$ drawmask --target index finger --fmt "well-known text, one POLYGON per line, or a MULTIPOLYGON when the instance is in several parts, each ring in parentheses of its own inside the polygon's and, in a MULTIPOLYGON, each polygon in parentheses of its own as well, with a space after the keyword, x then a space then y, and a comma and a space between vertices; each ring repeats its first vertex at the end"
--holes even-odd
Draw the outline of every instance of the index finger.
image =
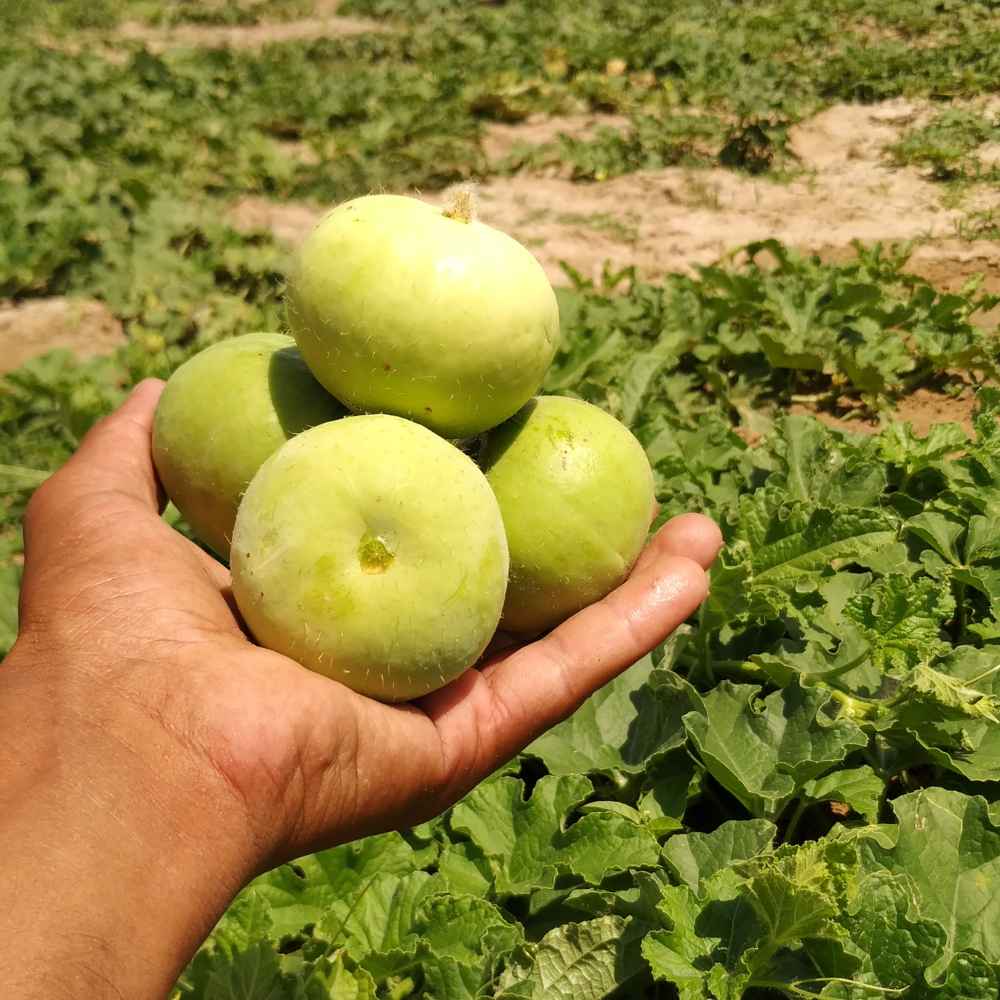
POLYGON ((622 672, 671 635, 702 603, 708 592, 708 579, 702 566, 687 557, 668 554, 635 572, 627 581, 602 600, 581 611, 540 640, 485 668, 482 672, 498 702, 505 706, 503 716, 508 720, 503 739, 516 752, 542 732, 571 714, 589 695, 622 672))

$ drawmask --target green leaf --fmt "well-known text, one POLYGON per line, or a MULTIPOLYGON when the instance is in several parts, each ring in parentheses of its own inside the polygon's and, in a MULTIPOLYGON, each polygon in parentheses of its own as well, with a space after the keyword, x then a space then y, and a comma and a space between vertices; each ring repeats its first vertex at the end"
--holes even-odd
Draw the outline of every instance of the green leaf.
MULTIPOLYGON (((676 986, 680 1000, 711 1000, 713 994, 707 990, 706 973, 711 966, 711 956, 721 939, 703 936, 695 927, 702 906, 688 886, 668 886, 663 889, 661 912, 670 929, 652 931, 643 939, 642 952, 656 980, 667 982, 676 986)), ((739 978, 740 985, 745 982, 746 976, 739 978)))
POLYGON ((342 954, 331 958, 323 958, 308 967, 296 977, 294 990, 288 993, 293 1000, 376 1000, 377 994, 376 983, 369 974, 362 969, 348 968, 348 961, 342 954))
POLYGON ((590 369, 618 356, 622 351, 625 341, 621 331, 614 331, 608 336, 595 337, 589 343, 581 341, 573 351, 558 354, 545 380, 546 390, 554 392, 574 386, 585 378, 590 369))
POLYGON ((861 879, 846 920, 852 939, 867 958, 879 984, 889 988, 897 988, 921 983, 925 969, 942 955, 946 943, 946 931, 937 921, 920 916, 917 897, 910 879, 903 874, 895 875, 885 871, 874 871, 861 879))
MULTIPOLYGON (((484 995, 484 989, 490 985, 495 977, 492 973, 484 977, 480 971, 459 963, 447 957, 437 958, 429 955, 422 965, 423 985, 419 996, 425 1000, 480 1000, 484 995)), ((402 980, 397 992, 393 992, 390 980, 388 995, 407 997, 412 995, 415 984, 409 976, 402 980)))
POLYGON ((455 832, 467 835, 494 863, 496 891, 501 895, 524 894, 539 888, 550 888, 554 885, 561 857, 558 842, 568 813, 592 792, 591 782, 581 775, 545 776, 535 786, 529 800, 523 798, 523 782, 507 777, 484 783, 453 808, 450 823, 455 832))
POLYGON ((663 857, 669 867, 696 895, 700 895, 702 884, 723 869, 729 867, 733 862, 749 859, 771 848, 776 831, 773 824, 765 820, 727 821, 710 833, 694 833, 670 837, 663 850, 663 857))
POLYGON ((206 1000, 282 1000, 286 995, 286 986, 280 974, 278 955, 266 941, 260 941, 246 949, 224 956, 220 955, 214 962, 200 995, 206 1000))
POLYGON ((20 466, 4 465, 0 463, 0 494, 25 490, 34 490, 51 475, 50 471, 33 469, 20 466))
POLYGON ((333 901, 316 929, 316 935, 333 946, 342 947, 349 956, 369 970, 377 979, 396 971, 397 967, 407 965, 417 946, 413 928, 419 910, 426 899, 444 889, 439 879, 425 872, 413 871, 402 877, 388 872, 374 875, 367 881, 363 890, 355 896, 333 901))
POLYGON ((951 576, 954 581, 971 587, 983 594, 990 603, 991 610, 995 614, 1000 613, 1000 568, 977 566, 970 569, 956 569, 951 576))
POLYGON ((664 887, 660 911, 667 930, 655 929, 645 939, 643 951, 656 977, 676 983, 681 997, 739 1000, 750 987, 777 988, 793 994, 800 980, 819 989, 825 977, 853 975, 861 960, 848 952, 854 947, 841 921, 857 877, 858 853, 855 844, 830 839, 795 847, 756 851, 744 860, 734 859, 700 882, 700 899, 688 885, 664 887))
POLYGON ((1000 725, 1000 702, 995 696, 965 685, 960 680, 927 666, 919 665, 913 669, 903 682, 895 699, 902 704, 904 723, 919 729, 921 722, 959 719, 979 720, 983 718, 1000 725))
POLYGON ((962 561, 958 553, 958 543, 965 530, 965 525, 955 517, 934 511, 925 511, 907 520, 905 527, 926 542, 946 560, 954 565, 960 565, 962 561))
POLYGON ((815 802, 835 801, 844 803, 871 823, 877 822, 879 806, 884 789, 884 783, 869 765, 865 765, 858 768, 840 769, 805 783, 802 790, 803 797, 815 802))
POLYGON ((640 924, 650 928, 662 925, 660 906, 663 889, 669 883, 665 871, 648 872, 644 871, 632 871, 628 875, 634 885, 622 888, 623 879, 615 879, 615 889, 587 888, 574 889, 565 894, 564 902, 567 907, 594 917, 610 915, 633 918, 637 931, 640 924))
POLYGON ((681 718, 692 706, 692 689, 672 671, 653 665, 652 656, 646 656, 614 680, 591 695, 574 714, 530 744, 525 753, 541 758, 551 774, 609 773, 617 771, 633 773, 651 765, 657 757, 684 744, 684 731, 681 718))
POLYGON ((484 900, 466 896, 439 895, 431 897, 424 902, 412 926, 412 933, 423 940, 432 956, 450 958, 465 965, 478 966, 487 958, 489 964, 499 956, 506 954, 523 941, 523 933, 519 925, 511 923, 496 906, 484 900))
POLYGON ((658 836, 680 828, 689 802, 700 793, 702 771, 686 750, 675 750, 659 759, 656 764, 647 769, 643 790, 636 803, 637 810, 644 823, 658 836))
POLYGON ((721 628, 723 640, 743 621, 770 621, 787 610, 798 589, 816 585, 831 569, 853 561, 864 564, 869 556, 895 541, 897 523, 892 515, 882 510, 816 507, 791 500, 777 487, 766 487, 740 499, 740 519, 734 540, 711 574, 712 590, 706 605, 702 626, 721 628))
POLYGON ((933 669, 925 668, 916 673, 911 684, 902 687, 893 701, 893 713, 879 724, 880 728, 903 729, 927 754, 933 763, 946 767, 975 781, 1000 780, 1000 728, 994 720, 1000 710, 1000 651, 991 646, 979 651, 969 646, 958 646, 933 669))
POLYGON ((592 885, 601 884, 610 873, 643 867, 655 868, 659 862, 660 849, 656 836, 638 821, 612 812, 600 812, 585 815, 573 825, 560 841, 561 852, 560 863, 592 885))
POLYGON ((21 567, 13 563, 0 563, 0 657, 4 657, 16 641, 18 624, 18 598, 21 575, 21 567))
POLYGON ((992 963, 1000 962, 1000 897, 992 890, 1000 876, 1000 831, 990 819, 986 800, 941 788, 928 788, 896 798, 892 804, 899 821, 897 842, 893 849, 869 848, 873 862, 886 870, 907 875, 915 887, 920 915, 939 923, 947 937, 937 966, 940 971, 957 952, 974 949, 992 963))
POLYGON ((843 447, 840 436, 814 419, 802 416, 787 416, 779 426, 782 439, 776 437, 775 446, 780 449, 781 469, 774 476, 780 477, 791 500, 807 502, 822 506, 875 507, 879 505, 888 483, 885 466, 871 460, 871 456, 864 451, 843 447))
POLYGON ((640 958, 628 958, 634 932, 628 920, 613 915, 554 928, 539 943, 526 949, 519 958, 508 967, 501 978, 497 1000, 601 1000, 626 987, 645 972, 640 958))
POLYGON ((269 939, 271 932, 271 915, 267 900, 258 892, 251 888, 240 895, 223 916, 182 977, 180 983, 182 994, 196 996, 202 1000, 277 1000, 285 996, 279 957, 269 939))
POLYGON ((971 565, 980 561, 1000 559, 1000 514, 994 514, 989 516, 975 515, 969 519, 964 555, 966 564, 971 565))
POLYGON ((944 458, 964 449, 968 442, 967 435, 960 425, 952 423, 937 423, 931 426, 927 434, 918 436, 909 423, 894 422, 885 427, 877 440, 877 444, 881 458, 886 462, 901 467, 907 480, 925 470, 939 465, 944 458))
POLYGON ((480 899, 440 895, 428 899, 423 905, 412 927, 412 934, 418 942, 416 958, 419 962, 428 995, 438 997, 442 1000, 460 1000, 464 997, 476 1000, 492 982, 505 957, 524 940, 521 926, 509 922, 494 905, 480 899))
POLYGON ((927 663, 947 650, 947 644, 941 636, 942 625, 954 614, 955 604, 949 587, 927 578, 914 581, 899 575, 892 575, 881 580, 850 598, 845 607, 845 616, 857 626, 869 645, 874 666, 882 673, 899 672, 927 663))
POLYGON ((955 955, 932 985, 920 980, 907 995, 907 999, 912 996, 915 1000, 994 1000, 1000 993, 1000 967, 990 963, 975 951, 964 951, 955 955))
MULTIPOLYGON (((405 874, 420 866, 423 859, 398 833, 388 833, 301 858, 293 865, 284 865, 263 875, 252 884, 252 889, 268 902, 275 938, 297 933, 308 925, 320 923, 335 905, 349 905, 366 891, 369 881, 378 874, 405 874)), ((423 856, 429 861, 434 858, 435 849, 423 856)))
MULTIPOLYGON (((770 956, 781 948, 799 944, 805 939, 827 938, 838 939, 845 935, 835 919, 840 911, 840 896, 844 889, 838 882, 854 860, 854 852, 846 844, 842 847, 832 842, 805 845, 769 858, 756 858, 742 865, 750 873, 746 896, 765 929, 766 941, 759 947, 762 953, 770 956)), ((754 964, 761 965, 761 953, 754 954, 754 964)))
POLYGON ((840 763, 851 751, 867 744, 867 738, 856 724, 847 720, 833 720, 822 713, 830 699, 828 693, 795 685, 761 698, 760 687, 723 682, 703 697, 703 711, 688 713, 683 719, 692 742, 709 773, 757 817, 775 817, 804 784, 840 763))
POLYGON ((213 930, 208 940, 211 946, 229 954, 244 949, 269 936, 273 926, 273 911, 265 895, 251 886, 234 901, 213 930))
POLYGON ((746 541, 751 545, 755 584, 786 589, 804 577, 827 570, 832 563, 843 562, 865 556, 868 552, 894 540, 897 524, 886 512, 874 510, 809 509, 795 505, 765 489, 749 501, 743 511, 746 541))
POLYGON ((654 380, 663 370, 674 367, 679 360, 685 336, 676 330, 672 335, 663 335, 648 351, 636 355, 625 374, 622 392, 621 418, 628 426, 633 424, 650 394, 654 380))
POLYGON ((450 892, 462 895, 487 896, 493 883, 488 859, 475 844, 463 841, 449 846, 442 851, 438 861, 438 874, 450 892))

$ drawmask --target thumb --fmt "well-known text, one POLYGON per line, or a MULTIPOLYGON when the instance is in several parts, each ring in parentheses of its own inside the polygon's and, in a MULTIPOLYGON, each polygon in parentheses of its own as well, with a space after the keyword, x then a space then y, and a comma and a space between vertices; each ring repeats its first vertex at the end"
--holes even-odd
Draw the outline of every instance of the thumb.
POLYGON ((79 478, 81 486, 125 494, 152 509, 158 509, 158 487, 151 454, 151 434, 156 406, 165 384, 157 379, 147 379, 138 384, 123 404, 113 413, 96 424, 85 437, 76 453, 62 470, 75 479, 79 478))
MULTIPOLYGON (((97 423, 88 433, 71 459, 35 491, 23 518, 26 552, 37 559, 51 548, 60 548, 71 540, 77 544, 88 511, 115 501, 110 506, 159 514, 159 490, 151 454, 152 419, 164 383, 152 379, 141 382, 117 410, 97 423)), ((115 529, 109 524, 105 540, 113 541, 115 529)))
POLYGON ((119 408, 96 424, 86 435, 74 455, 51 480, 70 501, 78 502, 90 493, 119 493, 153 510, 159 509, 159 491, 151 453, 151 439, 154 413, 165 383, 156 379, 148 379, 139 383, 119 408))

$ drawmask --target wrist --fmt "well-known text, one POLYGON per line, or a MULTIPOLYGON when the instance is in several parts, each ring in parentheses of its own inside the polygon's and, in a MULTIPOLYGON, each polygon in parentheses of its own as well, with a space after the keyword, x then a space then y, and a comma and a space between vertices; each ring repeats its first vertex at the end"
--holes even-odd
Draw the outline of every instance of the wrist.
POLYGON ((0 952, 0 981, 17 984, 12 997, 106 996, 161 997, 235 893, 254 872, 255 848, 232 792, 141 707, 119 699, 73 697, 82 679, 71 682, 60 669, 16 647, 0 671, 0 857, 10 904, 0 914, 0 940, 17 943, 6 969, 0 952))

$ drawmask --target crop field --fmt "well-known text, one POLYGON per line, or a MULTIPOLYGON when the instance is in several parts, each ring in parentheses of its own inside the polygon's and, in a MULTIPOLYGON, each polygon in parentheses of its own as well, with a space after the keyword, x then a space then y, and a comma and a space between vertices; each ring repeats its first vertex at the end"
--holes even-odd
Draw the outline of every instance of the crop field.
POLYGON ((473 185, 481 217, 531 248, 557 288, 563 339, 543 391, 587 399, 617 416, 641 440, 654 470, 661 521, 686 510, 709 513, 727 538, 704 607, 678 633, 443 815, 416 828, 347 844, 263 874, 240 894, 177 984, 176 997, 206 1000, 479 1000, 878 998, 996 1000, 1000 990, 1000 10, 997 0, 482 0, 66 0, 44 4, 13 0, 0 5, 0 656, 14 643, 22 550, 19 520, 29 496, 140 378, 167 375, 200 348, 237 333, 285 329, 282 289, 291 250, 330 204, 374 190, 416 194, 439 205, 460 185, 473 185))

